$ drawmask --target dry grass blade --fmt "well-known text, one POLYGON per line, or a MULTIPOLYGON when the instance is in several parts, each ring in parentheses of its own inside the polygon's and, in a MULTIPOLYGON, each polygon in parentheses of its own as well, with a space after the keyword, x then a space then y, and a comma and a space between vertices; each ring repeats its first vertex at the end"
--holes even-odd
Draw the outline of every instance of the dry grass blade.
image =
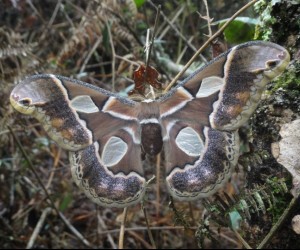
POLYGON ((51 211, 51 209, 52 208, 48 207, 47 208, 43 210, 42 214, 32 234, 28 243, 27 244, 26 249, 29 249, 33 247, 34 245, 34 243, 43 226, 45 220, 47 216, 51 211))
POLYGON ((164 92, 165 93, 171 89, 171 88, 178 80, 183 74, 191 65, 204 49, 215 39, 221 34, 230 23, 231 22, 244 11, 251 6, 257 2, 259 0, 253 0, 247 4, 235 13, 220 29, 205 42, 202 46, 194 55, 184 67, 181 72, 178 73, 174 78, 168 85, 164 92))
POLYGON ((125 207, 123 211, 122 221, 121 223, 119 236, 119 240, 118 247, 119 249, 123 249, 124 247, 124 241, 125 227, 127 215, 127 209, 129 208, 125 207))
POLYGON ((9 125, 8 128, 13 136, 14 140, 16 141, 18 146, 27 162, 30 169, 34 174, 40 186, 43 190, 51 206, 69 229, 73 232, 75 236, 79 238, 86 246, 90 247, 91 245, 71 224, 59 210, 58 210, 49 194, 46 188, 42 182, 34 167, 32 163, 21 144, 13 131, 9 125))

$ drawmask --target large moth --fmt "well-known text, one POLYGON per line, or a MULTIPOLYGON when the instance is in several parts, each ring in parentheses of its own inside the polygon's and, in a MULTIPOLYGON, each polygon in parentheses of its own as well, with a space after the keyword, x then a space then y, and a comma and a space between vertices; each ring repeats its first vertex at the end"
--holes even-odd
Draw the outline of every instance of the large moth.
POLYGON ((239 139, 237 131, 249 118, 256 108, 266 85, 269 81, 283 72, 290 60, 288 52, 279 45, 268 42, 256 41, 239 45, 224 53, 196 71, 170 91, 158 99, 136 102, 83 82, 60 76, 50 75, 36 75, 28 77, 14 88, 10 97, 11 104, 19 112, 33 116, 39 120, 51 138, 68 151, 73 179, 91 200, 101 205, 111 207, 124 207, 135 204, 141 200, 144 194, 147 181, 144 177, 141 154, 155 155, 162 151, 165 153, 166 181, 170 194, 179 200, 186 201, 207 197, 216 192, 229 178, 237 162, 239 155, 239 139))

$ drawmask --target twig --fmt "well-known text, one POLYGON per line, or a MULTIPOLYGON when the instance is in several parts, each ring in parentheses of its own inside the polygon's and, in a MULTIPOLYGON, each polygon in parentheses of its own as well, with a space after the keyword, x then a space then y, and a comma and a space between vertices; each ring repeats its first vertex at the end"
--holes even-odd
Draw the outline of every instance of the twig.
MULTIPOLYGON (((173 25, 174 23, 178 18, 186 7, 187 6, 182 5, 178 11, 176 9, 176 13, 175 16, 171 19, 170 23, 173 25)), ((169 24, 163 31, 158 34, 160 34, 158 38, 158 40, 162 40, 163 38, 164 37, 171 27, 169 24)), ((195 50, 196 52, 196 47, 195 50)))
MULTIPOLYGON (((185 37, 170 21, 164 14, 161 10, 161 14, 164 19, 168 24, 169 25, 170 25, 175 32, 189 47, 190 48, 194 51, 196 51, 196 49, 185 37)), ((157 8, 154 3, 150 0, 147 2, 151 4, 149 5, 152 5, 152 7, 157 8)), ((205 62, 206 62, 206 58, 205 60, 204 56, 200 55, 202 60, 205 62)))
POLYGON ((207 40, 204 44, 194 55, 184 67, 175 77, 170 83, 164 91, 164 93, 165 93, 170 90, 170 89, 178 80, 183 74, 190 66, 198 56, 214 39, 220 35, 229 24, 230 23, 239 15, 245 10, 251 6, 256 2, 259 0, 253 0, 244 6, 233 15, 217 32, 207 40))
POLYGON ((146 209, 143 205, 142 208, 144 215, 146 223, 148 235, 152 246, 152 249, 157 249, 156 246, 152 233, 150 229, 149 222, 146 209))
POLYGON ((1 211, 0 212, 0 223, 1 221, 3 225, 4 224, 6 230, 10 232, 9 233, 13 235, 14 239, 15 237, 15 230, 12 228, 11 223, 8 222, 6 218, 3 217, 3 213, 4 215, 7 211, 7 209, 5 208, 1 211))
POLYGON ((126 22, 122 16, 123 15, 121 15, 117 12, 108 7, 105 8, 109 11, 121 21, 121 25, 122 23, 128 30, 136 40, 137 42, 140 46, 143 46, 143 44, 139 37, 129 24, 130 23, 126 22))
MULTIPOLYGON (((185 45, 181 52, 178 56, 175 63, 178 64, 180 64, 180 62, 182 58, 186 52, 186 51, 188 47, 188 46, 185 45)), ((188 41, 191 42, 193 41, 195 37, 193 36, 191 36, 188 41)))
MULTIPOLYGON (((97 207, 97 218, 100 225, 103 230, 107 230, 107 226, 101 216, 100 217, 98 206, 97 207)), ((110 241, 111 246, 113 249, 117 249, 117 247, 115 243, 111 234, 109 233, 107 234, 109 243, 110 241)), ((99 230, 99 234, 101 233, 99 230)))
POLYGON ((132 231, 128 231, 128 235, 129 234, 134 237, 141 242, 142 245, 143 243, 144 247, 144 248, 149 249, 153 249, 153 246, 152 246, 143 238, 138 234, 136 232, 132 231))
MULTIPOLYGON (((155 20, 154 27, 150 43, 149 48, 146 54, 146 70, 149 65, 152 49, 154 41, 156 35, 157 27, 158 20, 161 8, 161 6, 160 4, 157 8, 157 11, 155 20)), ((147 73, 147 69, 145 74, 146 75, 147 73)))
POLYGON ((54 203, 51 198, 47 190, 43 184, 39 176, 35 170, 35 169, 31 161, 25 151, 15 134, 13 130, 12 130, 10 126, 8 126, 8 128, 13 136, 14 140, 16 141, 17 145, 21 151, 21 152, 25 159, 28 164, 28 165, 30 169, 33 173, 37 180, 40 186, 41 186, 45 193, 47 198, 50 202, 52 207, 56 210, 57 214, 59 214, 59 212, 57 208, 55 207, 54 203))
POLYGON ((296 198, 294 198, 292 199, 289 205, 285 210, 274 226, 273 226, 269 232, 263 240, 258 246, 257 249, 264 249, 275 234, 282 225, 286 220, 290 213, 296 205, 299 205, 300 197, 300 196, 296 198))
POLYGON ((231 243, 232 243, 238 247, 240 246, 239 242, 235 240, 234 239, 234 238, 229 236, 224 233, 220 233, 219 230, 218 228, 218 230, 212 229, 210 229, 212 233, 213 233, 217 236, 224 238, 224 240, 226 240, 231 243))
MULTIPOLYGON (((61 148, 58 148, 58 150, 54 158, 53 168, 56 169, 58 165, 60 157, 61 152, 61 148)), ((45 187, 46 187, 47 191, 50 186, 54 177, 54 175, 56 171, 54 170, 53 172, 52 170, 48 179, 48 181, 45 187)))
POLYGON ((62 219, 64 223, 73 234, 85 244, 83 245, 89 246, 87 247, 91 247, 91 245, 88 240, 84 238, 82 234, 71 224, 63 214, 64 213, 59 212, 59 215, 61 219, 62 219))
POLYGON ((79 71, 79 73, 85 72, 84 71, 88 62, 95 51, 98 47, 99 45, 102 41, 102 36, 99 36, 97 40, 94 44, 90 51, 88 53, 79 71))
POLYGON ((196 221, 195 217, 194 216, 194 210, 193 209, 192 202, 188 202, 189 206, 189 211, 190 217, 192 221, 192 225, 195 225, 196 221))
POLYGON ((56 17, 61 5, 61 1, 63 0, 58 0, 58 1, 51 17, 42 34, 40 37, 42 41, 49 33, 50 28, 52 25, 56 17))
POLYGON ((233 231, 237 237, 246 249, 252 249, 252 248, 243 238, 239 233, 238 231, 237 233, 237 231, 233 229, 233 231))
MULTIPOLYGON (((149 230, 162 230, 160 231, 167 230, 182 230, 186 229, 182 226, 153 226, 149 228, 151 229, 149 230)), ((125 231, 147 231, 148 229, 148 228, 144 226, 145 227, 138 227, 126 228, 125 231)), ((109 230, 101 232, 101 234, 114 233, 120 233, 120 229, 111 229, 113 230, 109 230)), ((191 227, 191 229, 198 229, 195 227, 191 227)))
POLYGON ((26 247, 26 249, 28 249, 32 248, 37 237, 40 231, 41 230, 45 220, 47 216, 51 211, 51 209, 52 208, 48 207, 47 208, 43 210, 42 214, 32 234, 26 247))
POLYGON ((125 226, 127 215, 127 207, 125 207, 123 211, 123 216, 120 229, 119 238, 118 248, 121 249, 125 248, 124 247, 124 238, 125 230, 125 226))
POLYGON ((211 22, 210 18, 208 5, 207 0, 203 0, 206 10, 206 18, 208 25, 209 36, 208 34, 209 38, 210 37, 212 36, 212 32, 210 22, 211 22))
POLYGON ((115 55, 116 55, 111 32, 111 28, 109 24, 108 23, 107 21, 106 24, 108 34, 111 47, 112 57, 112 90, 114 93, 115 89, 115 63, 116 65, 115 55))
MULTIPOLYGON (((148 72, 148 68, 150 61, 151 54, 154 43, 154 41, 156 34, 158 19, 160 13, 161 5, 159 5, 157 9, 157 11, 155 20, 154 29, 151 38, 150 40, 151 30, 149 28, 147 31, 147 38, 145 47, 146 57, 146 67, 144 77, 144 85, 146 82, 148 72)), ((150 91, 152 95, 152 98, 154 101, 155 97, 155 93, 153 88, 154 87, 150 85, 150 91)))
POLYGON ((160 173, 161 159, 161 155, 159 154, 156 159, 156 205, 155 203, 156 211, 156 220, 159 220, 160 214, 160 173))
POLYGON ((139 65, 137 62, 126 58, 127 57, 123 56, 116 55, 115 57, 118 59, 128 62, 130 64, 134 65, 138 67, 139 65))
POLYGON ((41 19, 44 24, 45 22, 45 21, 43 17, 38 11, 33 4, 31 0, 26 0, 26 2, 32 9, 35 14, 41 19))
POLYGON ((50 196, 47 190, 38 175, 31 161, 25 151, 20 142, 16 136, 14 132, 10 126, 7 126, 13 136, 13 137, 16 142, 18 147, 21 151, 30 169, 33 173, 44 192, 48 201, 49 201, 51 206, 55 211, 60 218, 62 219, 65 224, 75 235, 77 237, 87 246, 89 247, 92 245, 74 228, 59 210, 58 210, 50 196))

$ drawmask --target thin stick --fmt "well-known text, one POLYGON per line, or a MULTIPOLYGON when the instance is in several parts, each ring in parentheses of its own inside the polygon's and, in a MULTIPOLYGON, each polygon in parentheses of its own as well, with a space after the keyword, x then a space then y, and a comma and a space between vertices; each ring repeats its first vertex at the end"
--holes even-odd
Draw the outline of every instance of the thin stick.
POLYGON ((28 165, 30 169, 33 173, 37 180, 40 186, 41 186, 45 193, 47 198, 50 202, 52 207, 56 210, 57 214, 59 214, 59 212, 57 208, 55 206, 47 190, 43 184, 39 176, 35 170, 31 161, 27 155, 24 149, 16 136, 14 132, 9 125, 8 128, 13 136, 15 141, 16 141, 17 145, 21 151, 21 152, 25 159, 28 164, 28 165))
POLYGON ((196 223, 196 218, 195 220, 193 209, 192 202, 187 203, 189 204, 189 210, 190 216, 192 220, 192 225, 195 225, 196 223))
POLYGON ((233 231, 239 240, 243 245, 246 249, 252 249, 252 248, 243 238, 239 233, 238 231, 237 233, 237 231, 233 229, 233 231))
POLYGON ((88 240, 84 238, 82 234, 76 229, 64 215, 63 213, 59 212, 59 215, 62 220, 69 230, 79 239, 83 242, 83 244, 89 247, 91 247, 91 245, 88 240))
POLYGON ((128 235, 129 234, 135 238, 139 241, 144 245, 144 248, 141 249, 153 249, 153 247, 142 237, 137 233, 133 231, 128 231, 128 235))
POLYGON ((290 213, 296 205, 299 205, 300 197, 299 195, 297 198, 293 198, 290 203, 276 223, 271 229, 264 239, 263 240, 256 249, 264 249, 275 234, 282 225, 286 220, 290 213))
POLYGON ((47 216, 51 211, 51 209, 52 208, 48 207, 47 208, 43 210, 42 214, 30 238, 26 247, 26 249, 28 249, 32 248, 37 237, 42 227, 47 216))
MULTIPOLYGON (((176 13, 175 15, 170 22, 173 26, 174 24, 174 22, 178 19, 179 15, 181 15, 183 11, 186 7, 185 5, 182 5, 178 11, 176 9, 176 13)), ((163 31, 158 34, 160 34, 158 38, 158 40, 162 40, 163 38, 169 30, 171 28, 172 28, 169 24, 163 31)), ((195 50, 196 52, 196 47, 195 50)))
POLYGON ((29 168, 33 173, 44 192, 48 201, 59 217, 60 217, 67 227, 69 227, 76 237, 82 241, 84 245, 85 245, 89 247, 92 245, 74 228, 59 210, 58 210, 50 196, 47 190, 39 177, 39 176, 35 170, 35 169, 31 161, 25 151, 20 142, 13 131, 10 126, 7 126, 13 136, 13 137, 16 142, 19 149, 20 149, 23 156, 28 164, 29 168))
POLYGON ((99 45, 102 41, 102 36, 100 36, 94 44, 90 51, 88 53, 79 71, 79 73, 85 72, 84 71, 88 62, 95 51, 97 49, 99 45))
POLYGON ((46 34, 48 35, 49 33, 49 31, 51 27, 52 26, 54 21, 61 6, 61 1, 63 0, 58 0, 58 1, 51 17, 50 20, 46 26, 41 36, 39 37, 43 38, 40 40, 43 40, 44 39, 46 34))
MULTIPOLYGON (((147 68, 149 65, 152 49, 154 43, 155 35, 156 37, 157 25, 159 16, 161 8, 161 6, 160 4, 157 8, 156 18, 155 19, 154 28, 150 42, 149 47, 148 53, 146 53, 146 69, 147 69, 147 68)), ((146 75, 147 74, 147 70, 146 71, 146 75)))
POLYGON ((153 249, 157 249, 156 246, 152 233, 150 229, 149 222, 147 214, 147 212, 144 206, 142 206, 142 208, 144 215, 146 223, 147 230, 150 241, 153 249))
MULTIPOLYGON (((161 14, 164 19, 168 24, 169 25, 170 25, 175 32, 189 47, 190 48, 194 51, 196 51, 196 49, 186 38, 170 21, 164 14, 162 11, 161 14)), ((154 3, 150 0, 147 2, 151 4, 149 5, 152 5, 152 7, 157 8, 154 3)), ((206 59, 201 55, 200 55, 203 61, 206 62, 206 59)))
MULTIPOLYGON (((99 229, 98 234, 100 234, 102 230, 107 230, 107 226, 104 221, 99 212, 98 205, 97 208, 97 217, 99 225, 100 225, 101 231, 99 229)), ((117 249, 117 247, 115 243, 111 234, 109 232, 107 235, 109 243, 110 242, 112 249, 117 249)), ((101 237, 97 237, 98 239, 101 237)))
POLYGON ((206 10, 206 17, 208 25, 209 36, 208 34, 209 38, 210 37, 212 36, 212 32, 211 25, 210 26, 211 22, 209 12, 209 10, 207 0, 203 0, 206 10))
POLYGON ((156 211, 156 220, 159 220, 160 212, 159 213, 160 209, 160 171, 161 159, 161 155, 159 154, 156 159, 156 205, 155 203, 156 211))
POLYGON ((124 238, 125 230, 125 226, 127 215, 127 207, 125 207, 123 211, 123 216, 120 229, 119 240, 118 247, 119 249, 123 249, 124 247, 124 238))
POLYGON ((109 39, 111 47, 112 55, 112 90, 114 93, 115 89, 115 63, 116 65, 115 55, 116 55, 114 47, 113 40, 110 27, 108 24, 108 22, 106 22, 107 32, 108 30, 109 39))
MULTIPOLYGON (((58 150, 54 158, 54 162, 52 168, 57 169, 57 168, 59 161, 61 152, 61 148, 58 148, 58 150)), ((54 170, 53 172, 52 170, 48 179, 48 181, 45 187, 46 187, 47 191, 48 190, 51 184, 54 177, 56 171, 54 170)))
MULTIPOLYGON (((146 83, 147 75, 148 71, 147 71, 150 61, 151 54, 153 45, 154 45, 154 41, 156 34, 158 19, 160 12, 161 6, 159 5, 157 9, 157 11, 155 20, 154 29, 152 34, 151 39, 149 38, 151 34, 151 30, 149 28, 147 31, 147 38, 145 47, 146 57, 146 67, 144 77, 144 84, 146 83)), ((150 85, 150 90, 152 97, 153 101, 155 98, 155 93, 153 88, 154 87, 150 85)))
POLYGON ((219 36, 230 23, 239 15, 245 10, 251 6, 256 2, 259 0, 253 0, 244 6, 233 15, 217 32, 207 40, 204 44, 194 55, 184 67, 175 77, 170 83, 164 91, 164 93, 165 93, 171 89, 171 88, 178 80, 183 74, 190 66, 195 60, 198 56, 214 39, 219 36))
MULTIPOLYGON (((189 47, 185 45, 181 52, 178 56, 176 60, 176 64, 180 64, 182 58, 186 52, 186 51, 188 48, 189 47)), ((193 36, 191 36, 188 41, 191 42, 193 41, 195 37, 193 36)))

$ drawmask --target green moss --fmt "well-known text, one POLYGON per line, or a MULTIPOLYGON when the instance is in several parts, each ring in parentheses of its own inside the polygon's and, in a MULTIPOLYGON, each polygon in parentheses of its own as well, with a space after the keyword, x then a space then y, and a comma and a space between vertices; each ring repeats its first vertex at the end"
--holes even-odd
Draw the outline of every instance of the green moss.
POLYGON ((279 77, 278 77, 276 82, 272 90, 272 92, 274 92, 279 89, 289 90, 291 96, 298 97, 299 97, 300 93, 300 61, 295 61, 286 71, 286 72, 279 77))
POLYGON ((276 22, 276 20, 271 14, 273 3, 267 0, 262 0, 257 2, 254 6, 254 10, 259 14, 260 20, 260 24, 256 26, 255 37, 255 39, 269 40, 270 35, 272 34, 272 30, 271 26, 276 22))

